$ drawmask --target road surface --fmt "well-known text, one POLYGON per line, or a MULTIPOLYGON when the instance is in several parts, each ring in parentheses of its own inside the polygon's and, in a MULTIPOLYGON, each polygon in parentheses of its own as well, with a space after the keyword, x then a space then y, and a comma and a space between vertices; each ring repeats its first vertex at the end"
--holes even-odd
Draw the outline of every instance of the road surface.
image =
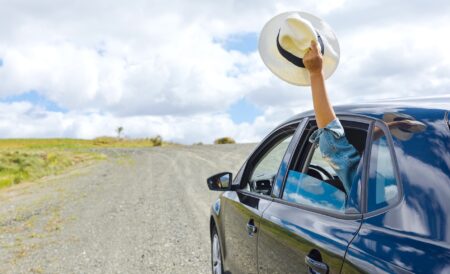
POLYGON ((108 155, 108 159, 80 168, 74 169, 63 175, 43 179, 38 182, 18 185, 12 188, 0 191, 0 273, 210 273, 209 211, 211 203, 217 198, 219 192, 211 192, 207 189, 205 178, 222 170, 236 172, 255 145, 207 145, 141 149, 119 149, 102 151, 108 155))

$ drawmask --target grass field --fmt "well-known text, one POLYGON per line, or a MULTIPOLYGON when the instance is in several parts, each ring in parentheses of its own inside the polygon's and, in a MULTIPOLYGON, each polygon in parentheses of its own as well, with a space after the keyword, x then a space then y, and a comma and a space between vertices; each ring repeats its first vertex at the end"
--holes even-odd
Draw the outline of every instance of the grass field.
POLYGON ((59 174, 63 172, 68 168, 80 164, 105 158, 105 156, 92 149, 97 148, 121 148, 144 147, 165 146, 174 144, 164 142, 160 137, 140 139, 121 139, 110 137, 100 137, 92 140, 70 139, 0 139, 0 189, 27 181, 33 181, 45 176, 59 174))

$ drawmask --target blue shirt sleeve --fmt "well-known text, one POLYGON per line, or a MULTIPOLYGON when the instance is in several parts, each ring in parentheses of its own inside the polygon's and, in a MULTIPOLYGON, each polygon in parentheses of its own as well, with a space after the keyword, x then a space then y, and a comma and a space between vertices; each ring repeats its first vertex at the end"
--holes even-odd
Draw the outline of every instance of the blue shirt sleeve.
POLYGON ((350 144, 345 136, 344 130, 339 120, 335 119, 326 126, 326 127, 318 129, 312 134, 309 140, 320 148, 322 156, 330 165, 335 171, 342 182, 347 194, 349 195, 354 176, 355 176, 358 164, 361 158, 354 146, 350 144))

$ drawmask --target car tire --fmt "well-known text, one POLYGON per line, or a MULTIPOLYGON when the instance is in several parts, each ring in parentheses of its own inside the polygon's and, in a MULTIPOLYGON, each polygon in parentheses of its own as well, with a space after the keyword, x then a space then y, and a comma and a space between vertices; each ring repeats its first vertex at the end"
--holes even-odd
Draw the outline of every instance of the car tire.
POLYGON ((219 237, 217 231, 215 227, 213 227, 211 237, 211 259, 212 273, 215 274, 221 274, 225 271, 223 271, 223 266, 221 250, 221 245, 219 237))

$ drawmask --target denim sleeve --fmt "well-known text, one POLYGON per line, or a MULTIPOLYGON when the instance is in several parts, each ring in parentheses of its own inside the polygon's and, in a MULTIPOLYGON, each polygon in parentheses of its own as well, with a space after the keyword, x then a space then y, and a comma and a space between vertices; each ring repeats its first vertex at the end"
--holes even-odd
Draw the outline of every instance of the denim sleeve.
POLYGON ((319 146, 322 156, 330 165, 335 171, 342 182, 347 194, 349 195, 354 175, 355 176, 357 167, 361 157, 355 148, 350 144, 345 136, 344 130, 339 120, 335 119, 325 127, 317 130, 312 134, 309 141, 319 146))

